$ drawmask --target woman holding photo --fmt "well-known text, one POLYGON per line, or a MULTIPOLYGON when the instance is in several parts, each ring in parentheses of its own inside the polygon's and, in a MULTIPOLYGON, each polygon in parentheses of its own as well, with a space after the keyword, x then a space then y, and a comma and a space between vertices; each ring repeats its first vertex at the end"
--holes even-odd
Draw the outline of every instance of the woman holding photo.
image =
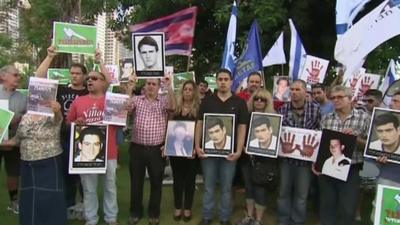
POLYGON ((25 114, 22 118, 16 134, 13 138, 2 143, 3 146, 20 146, 21 160, 21 183, 19 216, 21 225, 41 224, 42 225, 62 225, 67 223, 67 213, 63 187, 64 187, 63 181, 61 156, 62 150, 60 142, 60 132, 62 120, 61 107, 56 101, 52 101, 50 105, 54 113, 54 117, 50 117, 39 115, 25 114))
MULTIPOLYGON (((267 202, 266 195, 267 190, 264 186, 258 185, 253 182, 251 176, 251 161, 248 155, 243 155, 240 160, 242 174, 245 185, 246 211, 246 217, 239 222, 238 225, 252 224, 257 225, 261 224, 267 202), (254 215, 254 208, 255 210, 255 218, 254 215)), ((248 102, 248 106, 249 112, 276 113, 273 107, 273 103, 272 96, 270 92, 264 89, 257 89, 250 98, 248 102)), ((262 157, 260 156, 253 156, 256 157, 262 157)))
MULTIPOLYGON (((195 188, 195 180, 198 167, 198 160, 193 156, 186 157, 169 157, 173 174, 173 187, 175 210, 173 217, 176 222, 182 219, 186 222, 190 221, 192 217, 192 213, 191 209, 192 207, 195 188)), ((177 98, 177 105, 173 120, 191 121, 195 121, 197 117, 200 104, 197 87, 194 81, 190 80, 186 80, 183 84, 177 98)), ((193 146, 191 146, 191 150, 193 150, 193 146)), ((194 150, 192 154, 196 154, 194 150)))

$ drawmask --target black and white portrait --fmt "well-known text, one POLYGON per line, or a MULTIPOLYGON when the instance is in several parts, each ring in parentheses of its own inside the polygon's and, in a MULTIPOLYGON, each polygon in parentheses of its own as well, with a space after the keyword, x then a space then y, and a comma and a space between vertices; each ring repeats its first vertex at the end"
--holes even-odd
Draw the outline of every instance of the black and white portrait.
POLYGON ((138 78, 160 77, 164 76, 165 63, 164 48, 164 33, 156 32, 158 33, 134 33, 132 34, 134 58, 135 70, 138 78))
POLYGON ((282 118, 282 115, 263 113, 259 113, 253 112, 251 116, 249 131, 247 140, 247 144, 246 153, 249 154, 264 156, 276 158, 278 154, 278 147, 280 135, 280 130, 282 118))
POLYGON ((234 144, 234 136, 235 118, 234 114, 219 114, 205 113, 203 120, 203 150, 207 156, 226 157, 233 152, 234 144))

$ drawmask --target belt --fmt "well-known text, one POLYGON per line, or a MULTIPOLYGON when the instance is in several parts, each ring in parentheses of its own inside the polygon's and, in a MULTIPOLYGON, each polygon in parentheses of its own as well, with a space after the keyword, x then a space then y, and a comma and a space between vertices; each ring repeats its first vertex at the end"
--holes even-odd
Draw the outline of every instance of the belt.
POLYGON ((164 143, 157 145, 144 145, 133 142, 132 143, 133 145, 141 148, 146 149, 152 150, 153 149, 157 149, 159 150, 164 144, 164 143))

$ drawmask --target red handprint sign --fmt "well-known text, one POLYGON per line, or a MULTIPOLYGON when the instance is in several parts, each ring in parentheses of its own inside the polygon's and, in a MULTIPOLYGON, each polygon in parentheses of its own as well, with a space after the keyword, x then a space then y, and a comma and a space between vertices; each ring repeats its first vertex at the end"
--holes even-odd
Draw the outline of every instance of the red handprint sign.
POLYGON ((329 61, 316 57, 308 55, 307 56, 306 61, 304 67, 303 72, 300 79, 304 80, 305 81, 309 84, 321 83, 324 80, 326 71, 329 64, 329 61))

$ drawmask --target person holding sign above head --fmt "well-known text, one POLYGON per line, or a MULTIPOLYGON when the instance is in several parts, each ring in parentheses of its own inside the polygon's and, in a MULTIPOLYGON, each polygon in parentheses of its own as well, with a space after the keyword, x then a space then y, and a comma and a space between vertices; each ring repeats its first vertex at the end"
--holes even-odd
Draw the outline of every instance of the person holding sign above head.
POLYGON ((103 162, 104 160, 104 151, 103 147, 104 145, 101 141, 105 139, 104 135, 101 130, 98 129, 94 127, 88 127, 90 128, 85 128, 80 132, 79 136, 79 140, 78 147, 80 151, 73 161, 78 162, 103 162))
POLYGON ((144 36, 138 43, 138 50, 140 58, 141 59, 143 64, 143 68, 138 68, 138 70, 162 70, 162 66, 159 64, 158 59, 160 53, 159 52, 159 47, 156 41, 153 37, 149 36, 144 36))
POLYGON ((394 114, 390 113, 385 113, 377 116, 374 120, 375 132, 379 140, 370 143, 369 148, 395 154, 400 154, 400 124, 398 118, 394 114))
MULTIPOLYGON (((230 219, 232 211, 231 198, 231 193, 232 183, 236 167, 236 162, 239 158, 243 150, 247 124, 248 120, 248 114, 245 101, 237 96, 232 94, 231 90, 232 82, 232 75, 230 71, 226 69, 220 69, 216 74, 217 91, 212 95, 203 99, 200 108, 200 112, 197 119, 195 137, 195 147, 197 155, 202 159, 201 161, 203 172, 204 181, 203 212, 201 224, 208 225, 212 223, 213 214, 215 202, 215 187, 217 182, 220 182, 221 194, 219 215, 221 224, 226 225, 230 224, 230 219), (233 133, 236 135, 234 146, 234 151, 225 158, 221 157, 206 157, 204 149, 206 146, 201 147, 202 138, 203 118, 205 113, 224 114, 234 114, 237 126, 232 128, 238 131, 233 133)), ((216 121, 213 127, 207 126, 205 133, 213 132, 210 137, 216 140, 208 145, 214 146, 214 142, 220 148, 224 148, 226 144, 223 140, 227 141, 227 135, 225 138, 224 126, 216 121)))
POLYGON ((205 148, 210 149, 231 149, 231 137, 226 134, 226 126, 225 126, 223 121, 219 118, 213 118, 208 121, 208 123, 206 129, 207 129, 207 133, 210 139, 206 144, 205 142, 205 148))

